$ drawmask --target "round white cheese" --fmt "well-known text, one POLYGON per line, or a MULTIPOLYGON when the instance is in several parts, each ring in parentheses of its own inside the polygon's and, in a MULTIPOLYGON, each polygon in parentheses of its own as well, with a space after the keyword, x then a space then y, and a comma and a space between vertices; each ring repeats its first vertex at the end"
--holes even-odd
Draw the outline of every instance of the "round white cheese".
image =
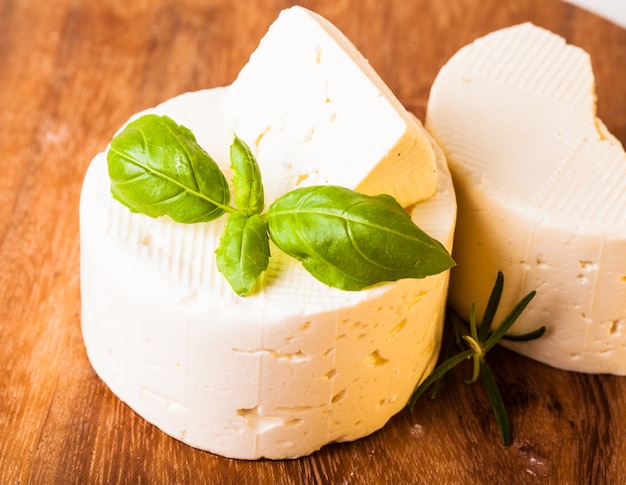
MULTIPOLYGON (((438 355, 449 272, 418 280, 405 280, 383 284, 361 292, 347 292, 327 287, 310 276, 299 264, 273 247, 271 261, 258 291, 245 298, 237 296, 216 268, 214 253, 226 219, 186 226, 165 218, 154 219, 131 212, 111 197, 105 152, 93 159, 85 178, 80 205, 82 328, 87 353, 95 370, 113 392, 140 415, 170 435, 194 447, 232 458, 293 458, 311 453, 329 442, 354 440, 376 431, 405 406, 417 383, 431 371, 438 355)), ((207 152, 228 172, 228 149, 233 135, 223 128, 221 103, 227 87, 180 95, 150 111, 167 115, 191 129, 207 152)), ((451 249, 457 204, 442 151, 438 151, 439 182, 436 195, 414 207, 412 217, 420 227, 451 249)))
POLYGON ((498 270, 504 271, 505 291, 498 320, 527 292, 537 289, 537 295, 511 332, 524 333, 545 325, 548 332, 538 340, 506 345, 532 358, 560 368, 584 372, 626 374, 626 155, 620 144, 595 116, 594 78, 589 57, 582 49, 567 44, 562 37, 528 23, 494 32, 463 48, 442 68, 433 84, 428 105, 426 126, 446 153, 457 192, 459 211, 454 257, 458 264, 451 275, 450 304, 463 315, 469 315, 472 302, 486 302, 498 270))

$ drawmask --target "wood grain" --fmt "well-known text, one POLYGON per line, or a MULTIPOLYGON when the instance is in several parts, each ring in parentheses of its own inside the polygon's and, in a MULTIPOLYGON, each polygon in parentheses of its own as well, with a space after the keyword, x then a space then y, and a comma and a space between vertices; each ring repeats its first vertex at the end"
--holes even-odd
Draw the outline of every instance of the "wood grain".
MULTIPOLYGON (((434 483, 528 483, 581 484, 626 483, 626 378, 570 373, 553 369, 501 349, 494 350, 491 360, 511 416, 514 441, 510 447, 501 446, 483 388, 464 385, 465 371, 454 372, 447 390, 436 401, 420 403, 413 414, 403 411, 378 433, 354 443, 330 445, 309 457, 297 460, 248 462, 226 459, 182 445, 139 418, 113 395, 92 371, 84 350, 80 330, 78 207, 82 177, 92 157, 105 146, 116 130, 132 113, 183 92, 230 83, 278 12, 292 3, 287 1, 165 0, 108 1, 48 0, 44 2, 5 0, 0 9, 0 484, 219 483, 331 483, 335 484, 434 483)), ((325 0, 301 2, 327 17, 348 35, 407 107, 423 118, 429 88, 438 70, 459 47, 492 30, 528 20, 559 33, 591 54, 597 79, 598 114, 621 141, 626 141, 626 31, 585 12, 555 0, 467 0, 433 1, 325 0)))

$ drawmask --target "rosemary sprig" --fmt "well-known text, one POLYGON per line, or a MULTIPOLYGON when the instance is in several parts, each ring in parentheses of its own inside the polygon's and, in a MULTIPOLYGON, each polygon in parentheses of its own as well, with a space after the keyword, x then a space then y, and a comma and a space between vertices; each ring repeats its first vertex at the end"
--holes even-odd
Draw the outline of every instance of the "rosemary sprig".
POLYGON ((486 354, 501 340, 524 341, 536 339, 542 336, 547 328, 543 326, 534 331, 521 335, 505 335, 535 295, 535 291, 530 292, 519 301, 511 311, 493 331, 490 330, 501 299, 504 283, 504 277, 502 271, 498 273, 480 325, 476 321, 475 303, 472 306, 468 322, 464 322, 456 313, 449 311, 448 316, 450 324, 448 329, 450 338, 443 352, 442 362, 415 390, 409 401, 411 412, 419 398, 432 386, 429 398, 434 399, 442 389, 446 375, 450 370, 468 359, 472 359, 473 367, 471 379, 465 381, 468 385, 474 382, 481 376, 500 431, 502 441, 505 446, 509 445, 511 441, 510 425, 507 412, 492 371, 485 359, 486 354), (461 351, 453 356, 455 347, 461 351))

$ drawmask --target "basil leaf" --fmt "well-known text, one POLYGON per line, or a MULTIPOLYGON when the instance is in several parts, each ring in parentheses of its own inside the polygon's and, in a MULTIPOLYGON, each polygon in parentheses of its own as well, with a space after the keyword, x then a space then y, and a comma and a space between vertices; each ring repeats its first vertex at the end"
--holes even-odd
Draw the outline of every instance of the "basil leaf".
POLYGON ((239 296, 247 296, 258 278, 268 265, 270 253, 265 220, 259 215, 247 216, 240 212, 229 215, 224 232, 221 237, 219 245, 216 251, 216 260, 218 268, 239 296))
POLYGON ((284 195, 269 207, 266 218, 271 239, 283 251, 301 261, 303 265, 313 276, 330 286, 346 290, 359 290, 380 282, 397 280, 403 278, 420 278, 439 273, 452 267, 455 263, 443 245, 419 229, 395 199, 388 195, 368 196, 342 187, 332 186, 312 186, 294 190, 284 195))
POLYGON ((230 197, 227 181, 215 161, 198 145, 192 132, 168 117, 148 114, 130 123, 114 137, 107 155, 108 169, 111 182, 111 190, 113 197, 135 212, 140 212, 152 217, 167 215, 179 222, 190 223, 210 221, 220 216, 227 210, 230 197))
POLYGON ((248 145, 235 135, 234 141, 231 145, 230 150, 231 167, 233 171, 233 176, 232 180, 234 187, 236 206, 243 212, 249 215, 261 213, 264 207, 264 193, 262 182, 260 169, 257 162, 248 145))

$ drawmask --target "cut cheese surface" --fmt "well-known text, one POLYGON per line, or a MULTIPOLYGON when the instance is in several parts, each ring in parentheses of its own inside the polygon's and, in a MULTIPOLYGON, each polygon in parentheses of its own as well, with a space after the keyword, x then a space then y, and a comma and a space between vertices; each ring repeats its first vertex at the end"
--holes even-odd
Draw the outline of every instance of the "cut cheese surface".
POLYGON ((294 185, 335 184, 373 195, 384 193, 394 196, 404 208, 434 194, 437 180, 437 166, 431 145, 417 122, 406 110, 355 47, 339 30, 324 18, 301 7, 292 7, 281 12, 233 83, 223 103, 234 132, 253 148, 262 169, 268 204, 294 185))
POLYGON ((460 313, 469 314, 471 302, 486 302, 498 269, 505 275, 505 295, 501 308, 508 310, 526 293, 536 289, 538 294, 511 332, 523 333, 545 325, 548 333, 536 341, 506 345, 528 356, 557 367, 584 372, 626 374, 626 156, 621 145, 596 117, 594 79, 588 54, 545 29, 526 23, 492 33, 459 50, 441 70, 433 84, 427 110, 427 127, 446 153, 458 196, 459 212, 454 256, 458 266, 452 272, 450 302, 460 313))
MULTIPOLYGON (((264 275, 260 290, 245 298, 237 297, 216 268, 214 253, 226 219, 195 225, 177 224, 166 217, 155 219, 131 212, 111 197, 104 152, 93 159, 85 178, 80 204, 82 329, 87 352, 94 369, 115 394, 140 415, 170 435, 190 445, 228 457, 247 459, 267 458, 278 459, 304 456, 331 442, 354 440, 376 431, 405 406, 416 384, 430 372, 438 357, 449 272, 418 280, 402 280, 354 293, 325 287, 294 261, 273 248, 270 266, 264 275)), ((229 166, 228 149, 233 135, 225 126, 220 107, 229 87, 184 94, 149 111, 167 115, 197 133, 199 142, 225 170, 229 166)), ((414 207, 411 217, 423 229, 451 249, 456 212, 454 191, 443 155, 439 152, 437 194, 414 207)))

